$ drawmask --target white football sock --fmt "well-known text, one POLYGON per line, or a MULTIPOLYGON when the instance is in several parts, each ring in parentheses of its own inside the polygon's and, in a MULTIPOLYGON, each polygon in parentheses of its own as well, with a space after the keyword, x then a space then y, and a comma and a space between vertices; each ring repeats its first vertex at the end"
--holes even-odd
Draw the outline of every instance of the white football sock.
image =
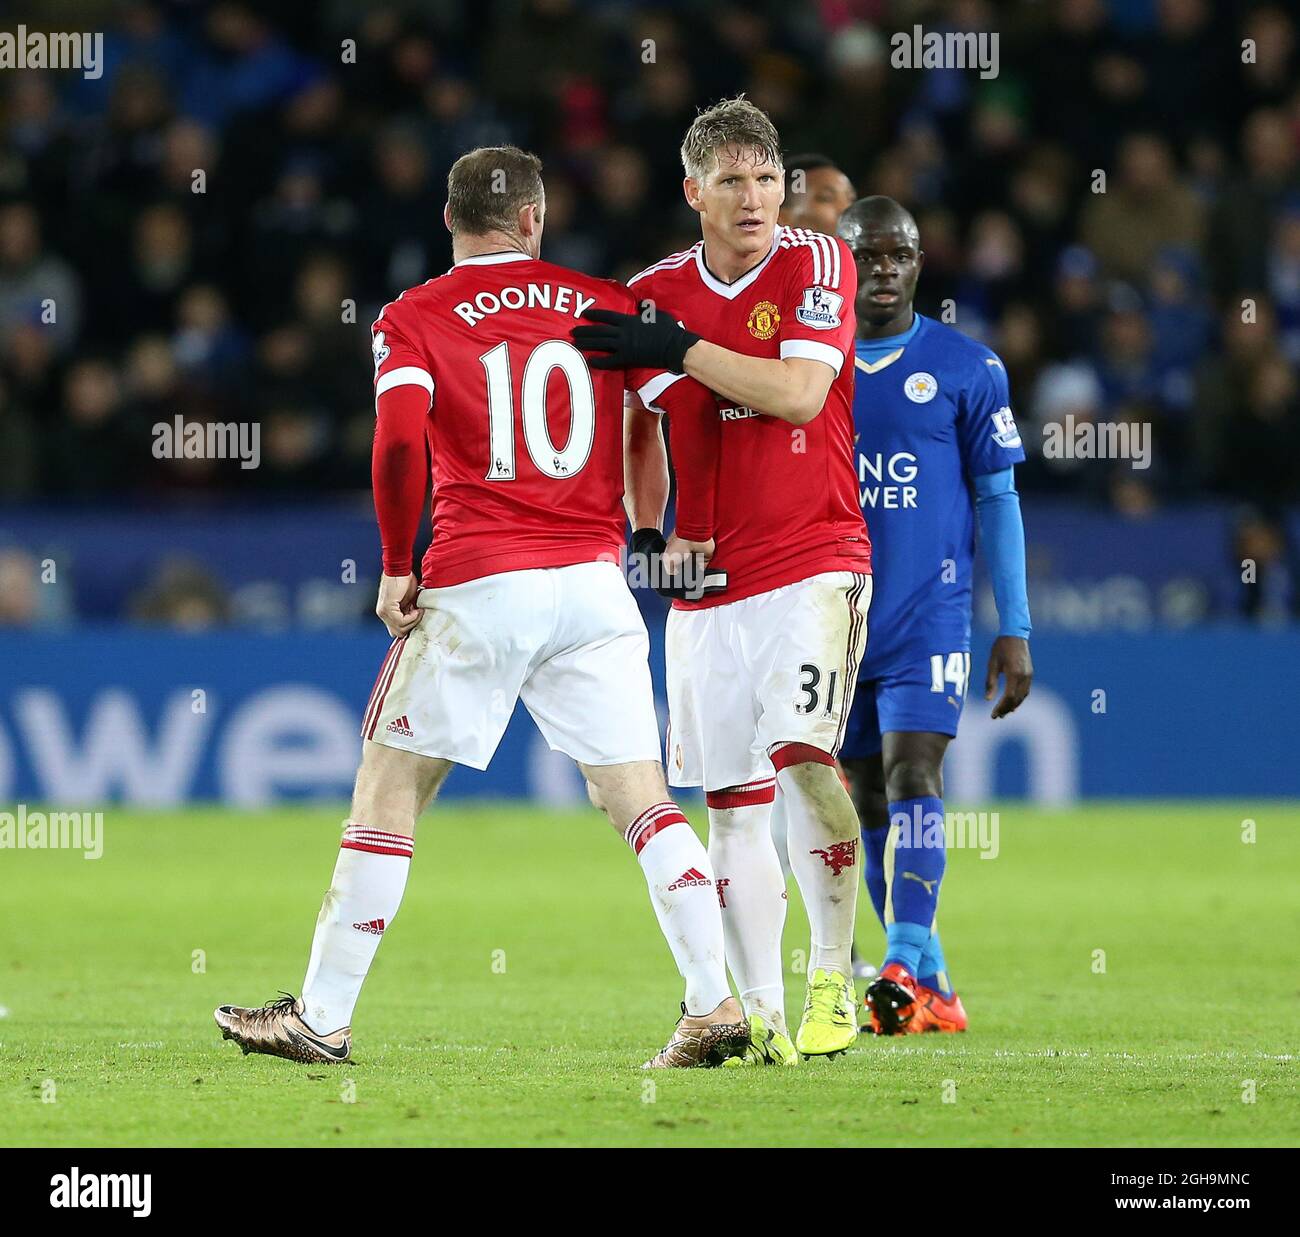
POLYGON ((349 821, 346 825, 331 887, 325 896, 315 931, 309 963, 303 986, 304 1022, 320 1035, 350 1025, 355 1004, 383 936, 398 912, 409 871, 414 839, 407 835, 375 830, 349 821))
POLYGON ((686 1012, 696 1016, 709 1013, 731 994, 726 978, 723 935, 712 869, 705 848, 676 804, 668 800, 645 809, 623 833, 636 855, 647 881, 656 915, 685 985, 686 1012))
POLYGON ((858 888, 860 881, 858 820, 850 798, 828 765, 798 765, 778 770, 778 785, 785 802, 789 856, 811 926, 812 946, 808 966, 809 976, 817 968, 838 971, 847 978, 852 974, 851 950, 858 888), (800 781, 799 768, 825 770, 829 775, 800 781))
POLYGON ((788 853, 788 826, 783 796, 778 794, 771 804, 770 831, 787 885, 792 874, 788 853))
POLYGON ((717 882, 725 934, 727 964, 736 983, 747 1014, 758 1013, 775 1030, 788 1035, 784 1009, 782 935, 788 903, 785 878, 770 832, 771 784, 757 792, 766 802, 753 802, 754 792, 744 788, 709 793, 709 853, 717 882))

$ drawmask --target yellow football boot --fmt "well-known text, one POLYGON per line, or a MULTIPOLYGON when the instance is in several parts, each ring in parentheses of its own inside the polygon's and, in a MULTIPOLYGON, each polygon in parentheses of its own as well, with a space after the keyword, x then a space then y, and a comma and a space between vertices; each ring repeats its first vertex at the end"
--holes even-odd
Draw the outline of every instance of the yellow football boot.
POLYGON ((837 972, 817 968, 809 978, 803 1016, 795 1041, 798 1051, 805 1056, 832 1056, 845 1051, 854 1044, 857 1034, 855 1015, 856 996, 851 979, 837 972))

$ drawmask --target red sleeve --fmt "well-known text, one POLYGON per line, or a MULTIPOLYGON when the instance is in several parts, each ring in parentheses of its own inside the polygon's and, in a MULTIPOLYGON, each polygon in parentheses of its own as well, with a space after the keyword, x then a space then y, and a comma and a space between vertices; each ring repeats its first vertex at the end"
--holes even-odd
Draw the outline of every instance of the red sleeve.
POLYGON ((712 392, 691 378, 682 378, 667 388, 659 398, 658 405, 669 416, 669 442, 677 488, 675 523, 675 535, 690 541, 705 541, 713 537, 721 436, 716 401, 712 392))
POLYGON ((431 363, 417 343, 419 333, 412 306, 399 300, 386 305, 372 327, 372 350, 375 364, 376 428, 372 452, 372 486, 383 551, 383 572, 392 577, 411 573, 413 541, 424 513, 429 480, 426 427, 435 389, 431 363))
MULTIPOLYGON (((661 414, 667 412, 667 406, 659 398, 673 385, 684 381, 683 376, 659 369, 633 367, 624 371, 625 388, 635 393, 648 410, 661 414)), ((629 312, 640 312, 641 302, 648 301, 657 305, 655 280, 653 276, 639 279, 636 286, 628 288, 632 301, 629 312)))
POLYGON ((856 326, 854 309, 857 290, 857 272, 851 253, 843 241, 823 234, 795 229, 793 233, 799 238, 792 251, 796 256, 785 289, 785 303, 781 306, 780 357, 785 360, 794 357, 822 360, 839 373, 845 359, 852 356, 856 326))
POLYGON ((426 410, 432 404, 435 388, 433 360, 421 343, 422 334, 418 312, 412 304, 400 298, 385 305, 372 327, 372 352, 374 363, 374 380, 376 399, 388 390, 400 385, 416 385, 427 392, 426 410))
POLYGON ((425 438, 428 412, 428 395, 418 385, 402 384, 385 391, 376 399, 377 419, 372 454, 372 486, 383 551, 383 572, 390 576, 403 576, 412 572, 412 546, 424 511, 429 479, 429 469, 425 438))

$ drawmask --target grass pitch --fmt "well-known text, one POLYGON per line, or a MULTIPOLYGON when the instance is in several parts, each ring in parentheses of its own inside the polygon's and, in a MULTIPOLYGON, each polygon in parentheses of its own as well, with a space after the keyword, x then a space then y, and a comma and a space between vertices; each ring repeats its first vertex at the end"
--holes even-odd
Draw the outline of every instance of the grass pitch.
MULTIPOLYGON (((355 1061, 339 1070, 242 1055, 213 1026, 210 1010, 221 1001, 254 1004, 301 983, 316 913, 334 861, 340 810, 105 812, 105 855, 93 862, 72 851, 0 851, 0 1145, 1015 1145, 1294 1145, 1300 1135, 1295 1073, 1298 1014, 1300 808, 1290 805, 1111 805, 1055 814, 1004 804, 998 858, 951 851, 941 919, 952 972, 973 1021, 967 1035, 863 1039, 849 1056, 796 1068, 642 1073, 638 1065, 664 1042, 675 1018, 679 983, 628 849, 595 812, 445 805, 424 818, 403 910, 382 948, 354 1019, 355 1061), (1242 842, 1242 816, 1257 821, 1257 841, 1242 842)), ((785 945, 793 968, 806 944, 806 920, 793 890, 785 945)), ((883 938, 863 894, 858 938, 875 959, 883 938)), ((790 972, 786 996, 793 1027, 802 1001, 803 975, 790 972)))

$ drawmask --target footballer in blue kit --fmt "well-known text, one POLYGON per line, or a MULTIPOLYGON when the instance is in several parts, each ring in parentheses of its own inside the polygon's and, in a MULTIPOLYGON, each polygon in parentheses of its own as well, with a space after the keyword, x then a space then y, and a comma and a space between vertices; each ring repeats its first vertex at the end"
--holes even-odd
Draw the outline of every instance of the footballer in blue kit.
POLYGON ((873 545, 874 593, 869 638, 840 757, 861 821, 866 885, 887 934, 886 960, 865 994, 871 1030, 878 1034, 965 1030, 966 1014, 950 982, 935 920, 945 861, 942 761, 948 743, 955 734, 971 679, 970 627, 976 523, 990 571, 1000 624, 985 676, 985 699, 992 699, 1001 675, 1006 687, 991 716, 1005 717, 1025 699, 1032 681, 1023 529, 1013 467, 1025 457, 1012 412, 1006 370, 994 352, 953 328, 914 312, 913 300, 924 257, 915 220, 890 197, 867 197, 851 205, 837 228, 856 259, 859 278, 854 406, 859 495, 873 545))

